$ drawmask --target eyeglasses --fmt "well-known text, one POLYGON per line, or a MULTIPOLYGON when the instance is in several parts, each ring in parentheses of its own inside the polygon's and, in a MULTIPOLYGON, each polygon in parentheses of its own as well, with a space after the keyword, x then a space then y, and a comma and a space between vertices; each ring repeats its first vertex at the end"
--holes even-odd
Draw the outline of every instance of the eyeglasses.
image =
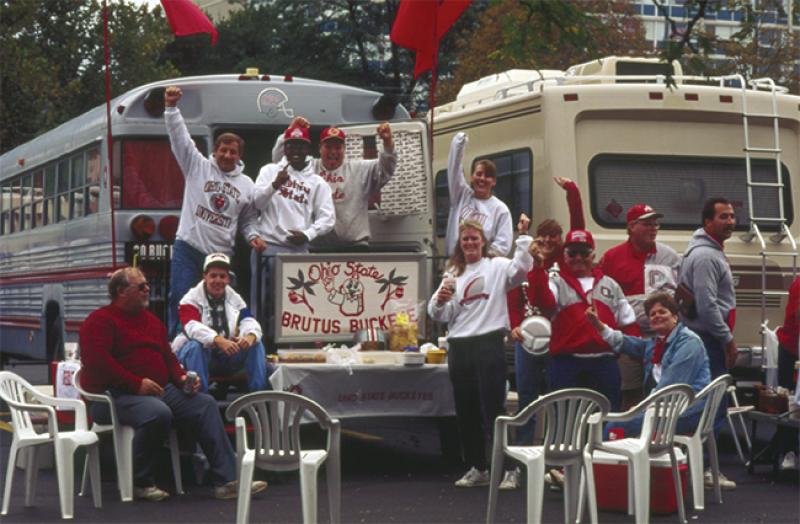
POLYGON ((585 258, 589 258, 592 254, 594 250, 587 248, 570 248, 565 250, 565 254, 569 257, 574 258, 578 257, 585 258))
POLYGON ((144 291, 149 288, 149 283, 147 282, 143 282, 136 285, 131 284, 130 283, 128 287, 132 286, 137 288, 140 292, 144 291))
POLYGON ((638 224, 646 228, 660 228, 660 224, 658 222, 652 221, 637 221, 638 224))

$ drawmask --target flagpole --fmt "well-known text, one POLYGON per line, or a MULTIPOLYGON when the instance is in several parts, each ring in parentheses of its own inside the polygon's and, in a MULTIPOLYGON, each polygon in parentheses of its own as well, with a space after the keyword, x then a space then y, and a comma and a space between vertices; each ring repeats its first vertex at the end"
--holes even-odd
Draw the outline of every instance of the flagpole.
POLYGON ((113 142, 111 112, 111 85, 110 62, 109 29, 109 9, 107 0, 103 0, 103 30, 105 73, 105 87, 106 107, 107 129, 107 159, 105 177, 106 183, 109 187, 109 192, 111 223, 112 261, 112 269, 117 270, 116 236, 115 223, 114 192, 113 171, 113 142))
POLYGON ((438 20, 438 9, 434 9, 434 17, 432 27, 434 45, 431 50, 433 57, 431 73, 431 84, 429 96, 430 128, 429 140, 430 158, 431 173, 433 169, 434 147, 433 143, 434 121, 435 93, 437 76, 438 56, 438 42, 437 38, 438 20))

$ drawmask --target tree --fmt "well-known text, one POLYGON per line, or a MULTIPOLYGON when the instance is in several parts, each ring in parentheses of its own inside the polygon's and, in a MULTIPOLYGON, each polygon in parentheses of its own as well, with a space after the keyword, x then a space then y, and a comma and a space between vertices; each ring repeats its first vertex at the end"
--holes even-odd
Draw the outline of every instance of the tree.
MULTIPOLYGON (((0 114, 3 126, 0 130, 0 149, 6 151, 103 102, 104 92, 102 9, 98 0, 19 0, 0 3, 0 91, 2 95, 0 114)), ((150 12, 147 7, 123 3, 113 3, 110 16, 112 77, 112 93, 119 94, 135 85, 179 74, 177 69, 163 59, 162 52, 170 35, 159 9, 150 12)))
POLYGON ((453 99, 461 85, 488 75, 514 68, 541 69, 564 69, 568 66, 607 55, 620 54, 642 56, 652 53, 640 23, 634 18, 631 3, 620 0, 596 0, 577 2, 566 0, 495 0, 480 16, 479 27, 465 37, 460 37, 456 43, 458 64, 451 80, 442 83, 438 98, 444 101, 453 99))

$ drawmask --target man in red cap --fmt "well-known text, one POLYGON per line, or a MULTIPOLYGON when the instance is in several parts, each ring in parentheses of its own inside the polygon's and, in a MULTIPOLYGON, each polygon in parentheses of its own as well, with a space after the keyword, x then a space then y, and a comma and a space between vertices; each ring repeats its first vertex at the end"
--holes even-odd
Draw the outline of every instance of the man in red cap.
MULTIPOLYGON (((593 268, 595 244, 591 233, 586 230, 572 230, 567 234, 564 244, 564 264, 559 273, 550 273, 548 287, 544 292, 548 302, 555 305, 555 314, 552 319, 548 380, 551 391, 573 387, 586 387, 604 394, 609 400, 614 410, 619 409, 620 395, 620 375, 615 355, 612 349, 589 323, 585 313, 587 308, 592 307, 603 322, 627 333, 636 321, 635 314, 618 283, 597 268, 593 268)), ((534 268, 543 273, 544 269, 536 259, 534 268)))
MULTIPOLYGON (((369 197, 380 190, 394 175, 397 159, 390 125, 386 121, 377 127, 376 134, 382 139, 383 149, 375 160, 346 159, 345 152, 346 133, 337 127, 326 127, 320 135, 320 159, 310 159, 314 170, 330 185, 336 214, 336 221, 333 231, 316 239, 313 245, 321 247, 347 248, 349 250, 363 250, 368 246, 370 236, 368 209, 369 197)), ((273 150, 273 160, 277 162, 282 154, 283 137, 279 137, 273 150)), ((296 117, 292 122, 292 126, 308 129, 311 123, 303 117, 296 117)))
MULTIPOLYGON (((644 310, 644 302, 650 294, 660 291, 673 293, 676 287, 678 269, 680 258, 673 248, 656 241, 659 225, 658 220, 664 216, 645 204, 637 204, 628 209, 627 220, 628 240, 608 250, 600 260, 599 267, 602 272, 615 280, 621 287, 628 301, 634 309, 641 335, 645 337, 652 336, 648 318, 644 310)), ((622 410, 630 407, 643 398, 643 363, 625 355, 620 355, 618 362, 620 369, 622 385, 622 410)))
POLYGON ((255 208, 261 212, 256 225, 249 225, 244 232, 253 249, 251 260, 251 305, 257 318, 270 330, 272 325, 265 313, 270 295, 275 256, 279 253, 308 253, 308 243, 332 230, 335 222, 335 213, 330 187, 318 176, 313 164, 307 158, 311 143, 307 127, 288 127, 284 134, 284 158, 276 163, 271 163, 262 167, 256 180, 253 200, 255 208))

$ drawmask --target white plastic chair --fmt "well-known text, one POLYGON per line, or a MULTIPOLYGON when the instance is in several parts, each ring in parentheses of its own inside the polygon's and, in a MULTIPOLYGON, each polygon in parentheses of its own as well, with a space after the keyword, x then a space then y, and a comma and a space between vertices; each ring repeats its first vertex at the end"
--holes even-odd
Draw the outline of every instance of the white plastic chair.
MULTIPOLYGON (((107 404, 109 408, 111 424, 101 424, 94 420, 90 430, 98 434, 111 432, 114 448, 118 486, 122 501, 133 501, 133 441, 136 430, 132 427, 123 425, 119 423, 114 400, 110 394, 103 394, 91 393, 82 388, 80 383, 81 369, 73 375, 73 384, 80 394, 87 400, 107 404)), ((173 428, 169 434, 168 440, 174 477, 175 487, 178 494, 183 494, 182 479, 180 464, 180 454, 176 432, 173 428)), ((84 495, 85 491, 87 472, 86 467, 84 471, 80 495, 84 495)))
POLYGON ((326 469, 331 523, 340 523, 340 425, 338 419, 332 419, 321 406, 309 399, 289 392, 264 391, 251 393, 235 400, 226 410, 226 417, 230 420, 235 420, 239 490, 236 519, 237 524, 244 524, 249 521, 250 499, 250 488, 255 467, 272 471, 299 471, 300 476, 303 523, 308 524, 317 523, 317 473, 321 464, 327 460, 326 469), (327 430, 327 441, 324 449, 301 449, 300 426, 304 418, 315 420, 323 430, 327 430), (247 446, 247 423, 252 425, 254 447, 247 446))
POLYGON ((692 405, 705 401, 702 413, 697 428, 691 436, 679 435, 674 436, 676 443, 686 446, 688 458, 693 497, 694 509, 699 510, 704 510, 704 468, 702 450, 703 441, 707 446, 710 465, 714 481, 715 494, 717 499, 717 503, 723 503, 719 481, 719 464, 717 447, 713 432, 716 414, 732 380, 730 375, 726 374, 718 377, 696 395, 692 405))
MULTIPOLYGON (((686 523, 682 489, 675 449, 674 437, 678 418, 685 410, 694 397, 692 388, 685 384, 676 384, 656 391, 625 413, 609 413, 604 419, 609 422, 630 420, 640 413, 644 413, 641 434, 637 437, 604 442, 592 441, 592 451, 599 450, 626 458, 628 462, 628 514, 635 514, 636 524, 644 524, 649 522, 650 506, 650 459, 668 454, 670 458, 675 486, 679 518, 681 523, 686 523)), ((587 476, 587 487, 591 494, 595 489, 593 476, 587 476)))
POLYGON ((25 507, 32 506, 35 496, 35 488, 38 472, 37 453, 41 445, 52 442, 54 448, 60 507, 62 518, 71 520, 74 510, 74 451, 84 445, 87 449, 87 461, 90 465, 90 472, 94 506, 101 508, 101 486, 97 435, 87 429, 86 406, 79 400, 52 397, 39 392, 29 383, 14 373, 0 370, 0 398, 9 405, 14 432, 8 459, 1 515, 6 515, 9 507, 12 484, 18 453, 23 449, 28 449, 26 468, 25 507), (75 410, 75 429, 71 431, 59 431, 55 407, 75 410), (37 433, 31 418, 31 413, 44 413, 47 418, 47 433, 37 433))
MULTIPOLYGON (((536 523, 541 522, 544 487, 545 464, 563 466, 565 470, 564 501, 565 523, 572 523, 579 519, 581 470, 588 476, 592 475, 591 456, 584 453, 587 445, 593 434, 592 425, 600 423, 604 415, 608 413, 610 405, 608 399, 600 393, 586 389, 573 388, 557 391, 541 397, 527 406, 515 416, 499 416, 495 420, 489 498, 486 519, 487 524, 494 523, 500 481, 503 470, 503 455, 508 455, 525 465, 527 473, 527 522, 536 523), (508 444, 508 428, 524 426, 534 415, 544 427, 544 440, 542 445, 516 446, 508 444)), ((593 492, 589 492, 589 505, 592 522, 597 523, 596 499, 593 492)))

